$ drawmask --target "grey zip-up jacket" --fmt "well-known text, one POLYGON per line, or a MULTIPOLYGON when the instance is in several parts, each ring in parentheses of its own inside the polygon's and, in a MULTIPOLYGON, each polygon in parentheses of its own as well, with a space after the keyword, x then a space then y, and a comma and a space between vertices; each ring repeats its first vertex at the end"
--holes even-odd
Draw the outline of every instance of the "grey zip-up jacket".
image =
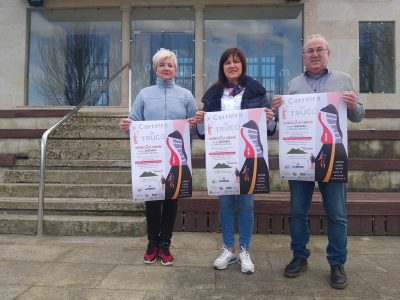
POLYGON ((141 89, 133 104, 131 113, 129 114, 129 118, 135 121, 164 120, 186 119, 194 116, 197 110, 195 99, 190 91, 175 84, 175 80, 163 80, 157 77, 157 84, 141 89))

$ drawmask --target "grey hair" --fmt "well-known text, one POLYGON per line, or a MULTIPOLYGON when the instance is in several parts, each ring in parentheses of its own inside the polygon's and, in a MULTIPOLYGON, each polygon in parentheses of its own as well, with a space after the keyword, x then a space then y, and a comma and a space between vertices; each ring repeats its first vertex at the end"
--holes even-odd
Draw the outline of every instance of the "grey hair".
MULTIPOLYGON (((309 40, 317 38, 320 38, 324 40, 326 45, 326 48, 329 49, 329 45, 327 40, 325 36, 321 34, 317 33, 318 34, 311 34, 306 37, 303 44, 304 46, 309 40)), ((305 50, 304 47, 303 45, 303 50, 305 50)))
POLYGON ((167 58, 170 58, 172 61, 177 71, 178 68, 177 59, 175 52, 172 51, 164 48, 160 48, 154 55, 152 59, 154 72, 155 71, 156 71, 157 66, 163 61, 167 58))

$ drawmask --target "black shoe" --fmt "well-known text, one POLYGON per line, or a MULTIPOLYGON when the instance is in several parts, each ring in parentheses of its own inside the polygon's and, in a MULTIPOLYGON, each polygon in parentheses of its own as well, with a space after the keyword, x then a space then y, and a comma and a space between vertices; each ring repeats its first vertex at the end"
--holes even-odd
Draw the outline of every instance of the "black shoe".
POLYGON ((308 269, 308 264, 307 259, 299 258, 294 257, 292 260, 285 268, 284 272, 284 276, 291 278, 294 278, 300 276, 300 274, 308 269))
POLYGON ((340 289, 344 289, 347 285, 347 277, 345 273, 344 268, 342 265, 338 265, 336 266, 331 266, 330 284, 333 288, 340 289))

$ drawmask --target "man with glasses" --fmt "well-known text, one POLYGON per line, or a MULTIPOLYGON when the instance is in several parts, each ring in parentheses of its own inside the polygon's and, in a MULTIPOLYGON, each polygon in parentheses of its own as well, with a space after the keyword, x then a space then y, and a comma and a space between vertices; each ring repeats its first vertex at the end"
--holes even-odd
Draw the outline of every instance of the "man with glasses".
MULTIPOLYGON (((347 104, 347 115, 349 120, 353 122, 360 122, 364 117, 365 111, 356 94, 352 78, 348 74, 327 68, 329 56, 331 52, 326 38, 319 34, 314 34, 307 37, 303 47, 302 58, 306 69, 303 74, 295 78, 288 83, 288 94, 303 94, 333 92, 343 92, 342 100, 347 104)), ((346 183, 330 183, 318 182, 319 189, 322 195, 324 208, 327 216, 328 236, 327 259, 331 267, 330 284, 333 288, 342 289, 347 286, 347 278, 344 270, 347 254, 347 225, 346 202, 346 183)), ((311 251, 305 246, 309 241, 308 214, 314 189, 315 182, 289 180, 291 207, 291 214, 289 221, 291 236, 291 249, 294 257, 284 270, 284 276, 291 278, 297 277, 308 268, 308 259, 311 251)), ((272 105, 276 111, 282 103, 282 95, 274 95, 272 105)))

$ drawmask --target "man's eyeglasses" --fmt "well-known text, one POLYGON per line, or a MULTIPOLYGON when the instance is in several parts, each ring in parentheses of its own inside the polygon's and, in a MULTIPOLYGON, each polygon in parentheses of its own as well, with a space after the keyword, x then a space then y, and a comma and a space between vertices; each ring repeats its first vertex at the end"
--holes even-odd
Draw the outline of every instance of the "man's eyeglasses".
POLYGON ((315 48, 310 48, 304 51, 303 52, 303 53, 308 55, 310 56, 314 54, 315 51, 318 55, 319 55, 323 53, 325 51, 330 49, 326 48, 319 48, 313 49, 315 48))

